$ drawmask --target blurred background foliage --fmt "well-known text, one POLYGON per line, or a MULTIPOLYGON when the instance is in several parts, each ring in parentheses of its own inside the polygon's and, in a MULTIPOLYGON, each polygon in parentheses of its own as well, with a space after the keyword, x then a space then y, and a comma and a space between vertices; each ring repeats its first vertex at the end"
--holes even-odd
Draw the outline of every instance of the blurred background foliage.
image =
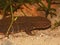
MULTIPOLYGON (((11 9, 10 9, 10 5, 12 5, 13 12, 16 11, 18 8, 21 9, 22 12, 25 13, 22 11, 22 7, 21 6, 23 5, 29 9, 31 9, 26 5, 27 2, 29 4, 32 5, 36 3, 37 5, 39 5, 38 9, 37 9, 38 11, 44 11, 45 12, 46 17, 50 14, 52 18, 52 16, 56 16, 55 11, 57 10, 53 8, 51 8, 51 6, 52 4, 51 4, 52 0, 46 0, 47 3, 48 5, 46 8, 45 4, 42 2, 42 0, 0 0, 0 10, 2 10, 2 13, 3 13, 4 17, 7 15, 11 14, 11 13, 7 13, 10 12, 11 9), (11 4, 10 1, 11 1, 11 4)), ((44 0, 43 0, 44 1, 44 0)))

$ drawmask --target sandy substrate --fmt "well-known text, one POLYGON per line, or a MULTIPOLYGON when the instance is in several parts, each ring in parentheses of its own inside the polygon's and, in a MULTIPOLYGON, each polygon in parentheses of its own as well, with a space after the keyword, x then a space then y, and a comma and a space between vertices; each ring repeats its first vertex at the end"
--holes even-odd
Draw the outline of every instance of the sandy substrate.
MULTIPOLYGON (((19 33, 15 34, 13 35, 15 36, 11 35, 10 34, 9 39, 7 39, 7 37, 3 39, 0 40, 0 45, 60 45, 60 29, 53 30, 53 31, 49 29, 48 31, 46 30, 44 31, 40 30, 42 31, 37 31, 36 35, 34 36, 30 36, 28 35, 24 32, 19 33)), ((60 28, 60 27, 59 26, 59 28, 60 28)))
MULTIPOLYGON (((60 45, 60 26, 58 27, 56 27, 56 28, 52 30, 52 28, 46 29, 47 30, 42 30, 38 31, 38 30, 33 31, 33 32, 35 35, 36 36, 32 36, 28 35, 24 32, 17 33, 12 35, 13 34, 9 35, 9 39, 6 37, 2 39, 0 39, 0 44, 1 45, 60 45)), ((57 18, 53 17, 52 19, 48 18, 51 20, 52 24, 51 25, 53 25, 55 21, 55 20, 60 21, 57 19, 60 19, 59 16, 57 18)), ((59 7, 58 11, 57 11, 60 16, 60 9, 59 7)), ((4 37, 4 35, 0 35, 0 38, 3 37, 4 37)), ((54 26, 52 26, 52 27, 53 27, 54 26)))

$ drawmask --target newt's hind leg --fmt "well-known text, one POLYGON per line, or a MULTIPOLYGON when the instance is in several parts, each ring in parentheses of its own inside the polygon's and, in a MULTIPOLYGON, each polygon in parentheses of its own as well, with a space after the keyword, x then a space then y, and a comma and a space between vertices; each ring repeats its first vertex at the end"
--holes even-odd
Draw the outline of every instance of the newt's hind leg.
POLYGON ((33 28, 31 27, 26 27, 25 30, 25 32, 29 35, 33 36, 35 34, 31 34, 33 33, 31 32, 33 28))

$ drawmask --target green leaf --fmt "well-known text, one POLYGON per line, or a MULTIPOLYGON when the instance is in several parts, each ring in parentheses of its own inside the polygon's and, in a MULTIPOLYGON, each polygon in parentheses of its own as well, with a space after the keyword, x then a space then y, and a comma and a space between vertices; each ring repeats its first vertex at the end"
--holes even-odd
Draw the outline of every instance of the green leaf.
POLYGON ((52 8, 50 8, 50 11, 52 11, 56 12, 56 9, 52 8))
POLYGON ((35 3, 39 3, 43 0, 35 0, 35 3))
POLYGON ((41 6, 45 9, 48 8, 42 3, 44 2, 40 2, 41 6))
POLYGON ((25 3, 31 3, 33 1, 31 0, 24 0, 25 3))
POLYGON ((25 7, 31 10, 25 3, 24 5, 25 7))
POLYGON ((24 15, 25 17, 26 15, 22 9, 21 10, 21 11, 24 15))
POLYGON ((40 7, 36 10, 39 11, 43 11, 45 10, 41 7, 40 7))
POLYGON ((17 15, 14 19, 15 22, 18 18, 18 17, 17 15))
POLYGON ((60 21, 56 21, 54 24, 55 28, 56 27, 60 26, 60 21))
POLYGON ((7 4, 8 3, 4 0, 0 0, 0 8, 3 9, 7 4))
POLYGON ((46 8, 44 4, 41 4, 41 5, 39 3, 36 4, 40 7, 38 8, 41 11, 42 8, 42 11, 47 11, 47 7, 46 8), (40 9, 39 8, 40 8, 40 9))
POLYGON ((54 13, 50 12, 48 13, 51 15, 51 19, 53 16, 58 16, 54 13))

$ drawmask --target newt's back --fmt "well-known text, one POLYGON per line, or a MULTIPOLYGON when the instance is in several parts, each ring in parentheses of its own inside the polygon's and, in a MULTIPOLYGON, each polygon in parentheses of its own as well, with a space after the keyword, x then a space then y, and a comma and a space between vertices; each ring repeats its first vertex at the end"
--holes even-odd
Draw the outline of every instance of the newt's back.
MULTIPOLYGON (((43 17, 38 17, 40 16, 34 17, 30 17, 25 16, 21 17, 17 17, 19 18, 13 23, 13 29, 11 28, 11 29, 10 33, 14 28, 15 32, 16 31, 23 29, 25 29, 23 30, 27 33, 32 33, 30 32, 34 29, 46 29, 50 27, 51 25, 51 23, 47 18, 43 17)), ((5 18, 1 20, 0 21, 0 32, 6 33, 7 30, 11 22, 11 17, 7 17, 9 18, 5 18)))

